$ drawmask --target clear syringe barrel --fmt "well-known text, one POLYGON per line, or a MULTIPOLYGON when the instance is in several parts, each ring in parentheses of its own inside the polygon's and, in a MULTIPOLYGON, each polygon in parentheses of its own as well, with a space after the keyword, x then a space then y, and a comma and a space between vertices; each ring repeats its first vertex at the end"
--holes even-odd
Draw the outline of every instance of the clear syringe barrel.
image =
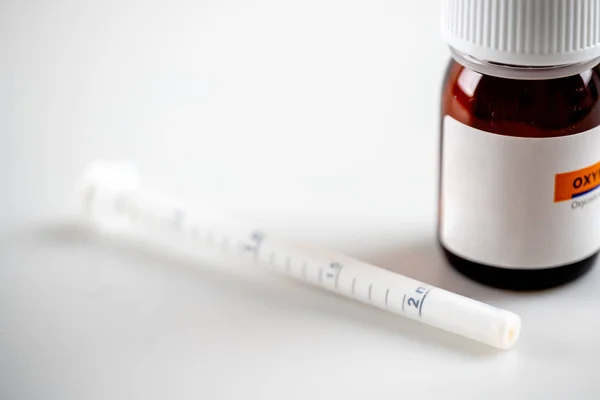
POLYGON ((91 165, 84 176, 82 189, 84 210, 91 223, 105 232, 118 232, 168 246, 172 250, 185 251, 198 246, 211 246, 247 258, 274 271, 303 282, 402 316, 502 349, 513 347, 518 338, 521 325, 520 317, 513 313, 427 284, 355 259, 335 253, 291 243, 271 236, 260 230, 237 223, 200 207, 188 208, 171 196, 141 189, 135 169, 126 165, 98 162, 91 165))

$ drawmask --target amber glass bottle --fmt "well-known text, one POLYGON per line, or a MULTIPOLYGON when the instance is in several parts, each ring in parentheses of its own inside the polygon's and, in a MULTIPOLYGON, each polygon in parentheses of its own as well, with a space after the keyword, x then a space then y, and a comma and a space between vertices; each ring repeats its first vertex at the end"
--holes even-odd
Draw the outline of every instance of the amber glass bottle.
POLYGON ((448 67, 442 91, 439 240, 450 263, 461 273, 487 285, 516 290, 542 289, 566 283, 582 275, 593 266, 600 247, 600 65, 600 21, 592 17, 600 15, 600 0, 576 0, 569 2, 557 0, 522 2, 515 0, 443 0, 442 30, 454 56, 448 67))

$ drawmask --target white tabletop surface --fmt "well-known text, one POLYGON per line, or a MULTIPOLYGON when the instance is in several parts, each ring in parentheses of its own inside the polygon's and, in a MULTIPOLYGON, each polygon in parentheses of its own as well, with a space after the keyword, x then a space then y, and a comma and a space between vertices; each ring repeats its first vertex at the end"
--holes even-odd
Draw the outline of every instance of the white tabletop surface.
POLYGON ((600 398, 600 381, 598 377, 600 280, 599 268, 571 285, 542 293, 518 294, 485 288, 457 274, 443 261, 435 241, 436 187, 440 84, 449 53, 438 34, 438 2, 393 0, 352 1, 328 0, 74 1, 41 2, 6 0, 0 7, 0 399, 18 400, 175 399, 263 399, 600 398), (97 158, 123 159, 136 163, 153 186, 243 217, 285 237, 337 250, 427 282, 519 313, 523 319, 522 337, 514 350, 503 352, 265 273, 243 264, 211 262, 186 263, 102 240, 77 229, 64 216, 72 184, 87 163, 97 158))

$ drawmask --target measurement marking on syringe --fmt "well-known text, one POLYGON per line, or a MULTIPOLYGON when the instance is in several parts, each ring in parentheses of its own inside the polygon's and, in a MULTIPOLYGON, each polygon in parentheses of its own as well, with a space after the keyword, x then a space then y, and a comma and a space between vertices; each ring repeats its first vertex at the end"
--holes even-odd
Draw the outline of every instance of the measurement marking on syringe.
POLYGON ((371 299, 372 289, 373 284, 371 283, 369 286, 368 294, 368 298, 371 299))
POLYGON ((338 289, 338 283, 342 268, 342 266, 343 265, 335 263, 337 264, 334 264, 338 270, 335 276, 335 288, 338 289))
POLYGON ((353 278, 352 284, 351 291, 354 295, 355 292, 355 288, 356 278, 353 278))
POLYGON ((390 289, 389 288, 386 290, 385 301, 385 305, 387 308, 388 304, 388 297, 390 289))
POLYGON ((402 307, 402 311, 404 311, 404 307, 406 298, 406 293, 403 298, 402 307))
POLYGON ((424 301, 426 298, 429 292, 430 291, 427 291, 421 300, 421 303, 419 309, 419 316, 421 316, 421 312, 424 301))

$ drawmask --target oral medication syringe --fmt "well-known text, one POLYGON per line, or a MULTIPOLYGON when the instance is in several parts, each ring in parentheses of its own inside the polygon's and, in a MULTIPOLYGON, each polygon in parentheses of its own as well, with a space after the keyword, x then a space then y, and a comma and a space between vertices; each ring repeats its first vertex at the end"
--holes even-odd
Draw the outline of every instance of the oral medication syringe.
POLYGON ((517 314, 414 280, 410 278, 343 255, 290 243, 273 237, 259 229, 242 225, 201 207, 188 208, 174 197, 142 188, 137 169, 129 164, 115 162, 97 161, 88 166, 79 188, 80 198, 87 219, 94 227, 107 234, 113 233, 166 246, 169 250, 187 252, 201 246, 210 246, 248 260, 299 281, 372 306, 502 349, 512 348, 519 336, 522 321, 517 314))

